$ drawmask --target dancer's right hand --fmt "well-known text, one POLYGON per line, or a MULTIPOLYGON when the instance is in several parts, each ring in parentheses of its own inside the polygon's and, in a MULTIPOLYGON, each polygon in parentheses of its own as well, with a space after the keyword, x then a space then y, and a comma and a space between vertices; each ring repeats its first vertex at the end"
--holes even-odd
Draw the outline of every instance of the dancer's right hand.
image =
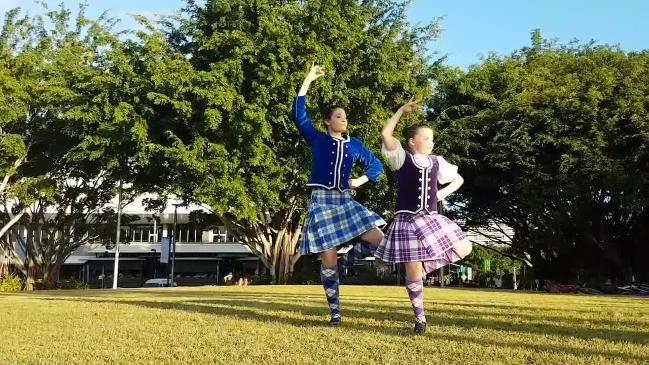
POLYGON ((421 99, 417 99, 416 96, 412 96, 409 102, 400 107, 400 110, 404 113, 402 114, 407 114, 416 110, 420 107, 421 99))

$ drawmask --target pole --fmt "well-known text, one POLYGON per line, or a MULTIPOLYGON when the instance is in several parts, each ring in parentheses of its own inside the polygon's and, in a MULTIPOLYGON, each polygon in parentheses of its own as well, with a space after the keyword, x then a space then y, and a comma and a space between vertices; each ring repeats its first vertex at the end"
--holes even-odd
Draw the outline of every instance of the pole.
POLYGON ((121 211, 122 189, 122 181, 120 178, 119 185, 118 195, 117 224, 116 235, 115 258, 114 266, 113 285, 113 289, 117 289, 118 287, 119 260, 119 248, 121 228, 121 211))
POLYGON ((175 260, 176 248, 177 226, 177 209, 178 205, 174 203, 174 221, 173 225, 172 242, 172 254, 171 275, 171 287, 174 287, 175 279, 174 277, 175 273, 175 260))
POLYGON ((217 261, 216 272, 216 285, 219 285, 220 273, 220 261, 217 261))
POLYGON ((513 272, 513 290, 517 290, 518 288, 517 289, 517 284, 516 267, 514 267, 513 272))

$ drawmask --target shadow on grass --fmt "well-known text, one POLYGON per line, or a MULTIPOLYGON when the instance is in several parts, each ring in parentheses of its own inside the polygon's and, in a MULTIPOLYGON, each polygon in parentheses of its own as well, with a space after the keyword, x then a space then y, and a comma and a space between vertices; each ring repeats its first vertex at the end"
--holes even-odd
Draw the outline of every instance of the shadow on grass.
MULTIPOLYGON (((542 319, 578 325, 587 323, 602 326, 615 326, 624 325, 632 327, 637 327, 648 321, 624 319, 602 319, 602 306, 597 306, 592 309, 568 308, 564 305, 559 305, 555 307, 539 306, 522 306, 506 304, 489 304, 468 302, 464 300, 441 300, 428 298, 425 303, 430 312, 434 312, 441 307, 444 312, 457 312, 457 307, 464 311, 458 314, 466 315, 470 311, 472 315, 481 316, 485 315, 511 318, 514 311, 517 319, 537 320, 542 319), (559 312, 567 313, 592 314, 595 318, 580 319, 554 315, 546 312, 559 312)), ((313 293, 299 294, 279 293, 264 291, 245 292, 241 289, 238 290, 218 291, 191 291, 174 293, 169 296, 162 292, 154 292, 155 296, 166 297, 178 297, 215 298, 215 294, 221 297, 234 298, 249 298, 268 297, 302 301, 307 300, 320 301, 324 300, 324 293, 313 293)), ((402 295, 389 296, 383 297, 347 294, 343 291, 340 296, 343 307, 356 302, 372 302, 371 307, 377 307, 381 309, 392 310, 401 306, 409 309, 409 301, 404 289, 402 295), (384 305, 379 302, 394 302, 398 305, 384 305)), ((649 318, 649 305, 640 307, 646 310, 646 314, 649 318)), ((625 310, 636 308, 624 306, 625 310)), ((640 317, 643 313, 635 313, 640 317)), ((612 307, 616 309, 620 307, 612 307)))
MULTIPOLYGON (((426 301, 428 324, 444 326, 448 325, 467 329, 482 328, 530 334, 565 336, 587 340, 598 339, 614 342, 627 342, 645 345, 649 343, 649 331, 643 322, 621 319, 588 318, 584 319, 558 316, 542 312, 564 310, 560 307, 553 308, 528 306, 468 303, 464 301, 430 300, 426 301), (606 328, 622 324, 639 329, 637 330, 606 328), (588 324, 600 328, 587 328, 588 324)), ((226 291, 193 290, 169 291, 165 289, 153 291, 103 292, 80 296, 64 296, 73 299, 99 301, 130 304, 135 303, 137 298, 128 298, 141 294, 172 298, 175 297, 193 305, 210 305, 235 306, 242 309, 251 308, 263 310, 296 312, 312 316, 324 316, 327 312, 324 294, 296 294, 253 291, 245 292, 243 287, 226 291), (111 294, 119 296, 107 299, 111 294), (217 294, 222 298, 215 298, 213 294, 217 294), (123 298, 120 294, 126 294, 123 298)), ((387 319, 401 321, 411 321, 410 303, 405 293, 400 297, 378 297, 341 294, 342 315, 350 314, 354 317, 364 317, 382 321, 387 319), (388 301, 395 303, 393 306, 382 303, 388 301), (371 307, 374 311, 366 310, 371 307)), ((581 310, 580 312, 602 316, 597 310, 581 310)), ((167 309, 171 309, 180 304, 169 302, 160 305, 168 305, 167 309)), ((204 313, 211 313, 208 307, 204 313)), ((308 326, 320 323, 315 321, 308 326)), ((153 301, 145 303, 160 303, 153 301)))
MULTIPOLYGON (((563 303, 556 306, 525 306, 500 303, 488 304, 463 300, 431 299, 429 289, 427 289, 428 297, 426 301, 426 306, 429 312, 434 313, 438 310, 463 316, 502 316, 508 319, 513 318, 532 321, 541 319, 576 325, 591 324, 602 326, 613 326, 625 325, 631 327, 643 326, 647 321, 622 318, 614 319, 603 319, 602 315, 611 315, 607 313, 602 313, 602 309, 619 309, 619 306, 595 306, 591 309, 568 307, 563 303), (544 312, 557 312, 591 314, 593 318, 573 318, 544 312)), ((195 290, 182 288, 182 290, 164 289, 129 290, 57 291, 37 292, 18 294, 0 293, 18 297, 38 298, 45 294, 49 297, 110 298, 126 299, 135 298, 143 294, 154 297, 186 299, 195 298, 199 300, 226 298, 246 298, 257 299, 261 297, 299 301, 315 301, 324 303, 324 293, 316 291, 321 290, 318 286, 313 286, 315 293, 303 293, 297 294, 268 291, 245 291, 249 288, 230 287, 213 290, 206 288, 195 290)), ((367 302, 371 302, 370 307, 392 311, 401 307, 409 309, 409 301, 404 289, 402 295, 398 295, 402 290, 395 290, 395 296, 379 296, 357 295, 345 293, 345 289, 350 287, 344 285, 341 294, 341 302, 343 309, 348 306, 367 302), (386 305, 382 302, 392 302, 397 305, 386 305)), ((634 312, 638 316, 649 315, 649 305, 637 307, 643 309, 642 313, 634 312)), ((624 309, 633 310, 636 306, 624 306, 624 309)), ((649 337, 649 331, 640 333, 649 337)), ((436 289, 432 289, 433 296, 436 289)))
MULTIPOLYGON (((622 300, 625 296, 612 297, 608 296, 606 298, 616 298, 615 302, 607 302, 603 303, 597 302, 587 303, 593 309, 583 308, 566 308, 565 303, 559 303, 555 306, 518 305, 514 305, 502 303, 492 304, 485 304, 477 300, 474 302, 464 300, 460 301, 452 300, 434 300, 439 303, 461 303, 475 307, 504 309, 517 310, 548 311, 555 311, 559 310, 568 312, 583 313, 595 313, 600 312, 604 309, 615 309, 623 304, 634 304, 631 306, 625 305, 625 308, 632 309, 646 309, 649 314, 649 299, 639 298, 632 300, 622 300)), ((211 290, 207 289, 199 290, 192 290, 174 291, 165 289, 147 292, 147 294, 163 297, 187 297, 194 296, 198 297, 230 295, 238 295, 283 297, 299 299, 307 297, 320 297, 324 295, 319 292, 313 293, 301 293, 297 294, 289 293, 280 293, 272 291, 243 291, 248 288, 228 287, 214 287, 218 290, 211 290)), ((346 293, 346 289, 354 286, 341 286, 341 296, 347 300, 398 300, 406 297, 405 290, 403 287, 393 287, 395 295, 384 296, 378 296, 358 295, 351 293, 346 293)), ((597 296, 580 296, 574 295, 573 297, 586 300, 590 298, 597 298, 597 296)), ((427 288, 425 293, 431 293, 435 294, 437 288, 427 288)), ((313 286, 315 291, 322 290, 319 286, 313 286)), ((557 299, 568 297, 556 295, 557 299)), ((492 289, 493 294, 498 294, 498 291, 492 289)), ((458 290, 471 291, 468 289, 456 289, 458 290)), ((111 291, 106 291, 109 296, 111 291)), ((253 287, 256 289, 260 287, 253 287)))
MULTIPOLYGON (((264 301, 232 298, 198 300, 178 302, 166 302, 135 300, 116 300, 84 298, 39 298, 44 300, 115 304, 157 309, 180 311, 271 323, 324 330, 331 330, 326 325, 327 308, 323 297, 322 305, 314 306, 304 304, 268 302, 264 301), (264 311, 294 313, 309 317, 320 316, 322 320, 284 316, 264 311)), ((514 323, 498 320, 476 318, 473 312, 462 310, 455 310, 450 316, 437 316, 433 313, 428 314, 427 319, 429 326, 452 326, 470 330, 478 328, 499 331, 507 331, 527 334, 550 335, 571 337, 585 340, 600 339, 611 342, 625 342, 643 345, 649 343, 646 332, 641 332, 605 329, 592 329, 580 327, 568 327, 544 323, 514 323)), ((631 355, 612 350, 600 350, 573 346, 547 345, 522 341, 504 341, 497 338, 479 338, 469 335, 465 336, 446 333, 434 333, 430 331, 425 335, 434 338, 471 343, 487 346, 498 346, 529 351, 538 351, 569 354, 577 356, 599 356, 643 362, 649 360, 649 356, 631 355)), ((395 311, 396 307, 390 307, 388 311, 367 311, 362 306, 348 305, 343 307, 343 316, 370 318, 379 321, 412 321, 412 315, 407 307, 402 310, 395 311)), ((394 326, 393 322, 387 326, 373 326, 361 323, 344 321, 341 330, 354 330, 375 333, 379 332, 389 336, 403 337, 406 332, 406 328, 394 326)))
MULTIPOLYGON (((649 328, 649 318, 634 321, 629 319, 573 318, 564 316, 552 315, 538 311, 536 307, 524 307, 469 304, 458 301, 438 301, 429 299, 425 301, 425 306, 428 313, 433 314, 441 312, 448 314, 453 314, 461 318, 490 316, 495 317, 503 317, 509 320, 513 318, 532 322, 541 320, 545 322, 552 321, 558 323, 574 325, 578 327, 586 324, 615 327, 621 325, 632 327, 642 326, 647 322, 649 328), (511 309, 516 310, 516 315, 512 314, 511 309)), ((399 311, 410 314, 410 303, 408 297, 404 294, 402 298, 382 298, 394 303, 392 306, 375 302, 381 298, 372 298, 362 299, 358 297, 351 297, 341 296, 341 304, 344 311, 350 306, 363 306, 370 302, 371 308, 388 312, 399 311)), ((324 294, 318 295, 275 296, 279 298, 273 302, 292 303, 287 300, 293 299, 303 301, 324 303, 324 294)), ((258 298, 252 293, 237 293, 227 295, 228 299, 236 300, 258 298)), ((202 299, 196 301, 218 300, 216 298, 202 299)), ((644 333, 649 337, 649 329, 644 333)), ((261 299, 266 303, 269 299, 261 299)), ((559 311, 556 307, 553 312, 559 311)), ((598 314, 592 311, 587 313, 598 314)))
MULTIPOLYGON (((482 314, 474 310, 468 309, 444 309, 437 316, 434 308, 429 308, 427 315, 428 325, 451 326, 468 329, 481 328, 531 334, 562 336, 567 336, 586 340, 599 339, 616 342, 629 342, 639 344, 649 344, 649 331, 636 331, 619 329, 599 328, 588 328, 581 326, 567 326, 545 322, 533 322, 540 317, 525 316, 532 320, 528 322, 512 322, 511 319, 523 319, 514 313, 489 313, 506 319, 491 319, 481 318, 482 314)), ((283 311, 313 316, 327 311, 324 297, 320 306, 308 306, 304 301, 300 304, 293 304, 289 302, 270 302, 266 299, 254 300, 232 298, 212 299, 189 301, 185 303, 196 305, 210 305, 233 306, 239 308, 254 308, 260 310, 283 311)), ((397 306, 389 306, 373 303, 366 305, 347 303, 341 298, 343 316, 348 314, 355 318, 362 317, 369 318, 379 321, 391 320, 400 321, 412 321, 412 315, 409 302, 404 302, 402 309, 397 306), (379 311, 367 311, 368 306, 379 311)))

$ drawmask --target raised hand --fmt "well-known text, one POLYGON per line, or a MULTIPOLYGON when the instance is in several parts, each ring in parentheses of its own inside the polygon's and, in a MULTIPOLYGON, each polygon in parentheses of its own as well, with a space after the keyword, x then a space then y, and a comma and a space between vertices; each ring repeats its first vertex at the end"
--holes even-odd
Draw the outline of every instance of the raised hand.
POLYGON ((302 96, 306 95, 310 85, 312 81, 326 74, 323 67, 312 63, 311 69, 305 78, 299 91, 297 96, 302 96))
POLYGON ((315 65, 315 63, 313 63, 309 72, 306 78, 306 80, 312 81, 326 74, 323 66, 315 65))
POLYGON ((409 102, 400 107, 400 110, 405 114, 412 112, 416 110, 420 107, 421 99, 417 99, 416 96, 412 96, 409 102))

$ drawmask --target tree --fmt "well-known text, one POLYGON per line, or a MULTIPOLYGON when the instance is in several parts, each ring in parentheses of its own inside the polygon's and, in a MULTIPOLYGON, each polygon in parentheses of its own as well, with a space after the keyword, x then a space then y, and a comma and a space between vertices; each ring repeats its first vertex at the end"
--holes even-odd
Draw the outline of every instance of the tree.
POLYGON ((508 251, 512 249, 506 246, 500 247, 485 247, 476 244, 470 256, 464 261, 463 265, 472 267, 474 274, 474 280, 482 286, 488 286, 496 279, 502 280, 504 275, 513 275, 515 271, 517 275, 522 275, 523 262, 510 258, 508 251))
POLYGON ((2 74, 7 80, 5 98, 23 109, 2 109, 3 124, 2 147, 7 152, 2 163, 5 179, 3 201, 4 205, 2 241, 3 249, 12 255, 27 282, 27 291, 39 280, 49 287, 53 286, 60 266, 75 249, 88 242, 105 243, 112 234, 104 229, 113 223, 114 215, 109 206, 119 187, 124 189, 124 204, 141 192, 165 191, 173 171, 166 166, 165 146, 173 146, 164 124, 182 117, 183 103, 177 103, 173 97, 179 91, 166 88, 168 84, 159 81, 170 75, 164 72, 180 63, 192 68, 182 55, 172 53, 159 32, 139 31, 129 40, 110 30, 115 21, 103 15, 97 21, 85 18, 82 7, 73 23, 70 11, 62 6, 59 10, 47 12, 47 17, 18 18, 19 11, 10 12, 3 30, 2 74), (23 253, 17 252, 13 246, 15 239, 22 243, 23 253), (9 236, 4 234, 17 224, 22 226, 9 236))
POLYGON ((29 42, 31 27, 27 25, 28 19, 18 19, 18 9, 6 13, 6 19, 0 37, 0 174, 2 178, 0 185, 0 195, 5 206, 5 215, 0 233, 1 238, 25 213, 27 208, 23 206, 16 210, 7 208, 7 204, 13 199, 11 190, 29 182, 16 176, 19 168, 25 164, 28 152, 33 144, 31 136, 24 132, 37 116, 32 111, 31 98, 38 85, 39 50, 26 46, 24 42, 29 42), (24 46, 22 52, 15 49, 24 46))
POLYGON ((646 98, 649 93, 648 78, 649 56, 648 52, 626 53, 615 47, 573 43, 562 45, 544 40, 536 30, 532 35, 533 45, 508 56, 491 56, 465 73, 453 69, 440 73, 437 97, 431 100, 429 119, 435 121, 442 132, 440 138, 454 141, 449 151, 458 156, 466 183, 455 199, 460 217, 472 228, 502 224, 515 229, 512 245, 519 258, 529 254, 534 268, 545 278, 561 280, 602 282, 607 279, 630 280, 633 275, 647 277, 646 265, 639 263, 633 256, 642 251, 646 237, 639 239, 649 197, 647 186, 649 128, 646 98))
MULTIPOLYGON (((175 49, 185 54, 195 68, 200 91, 192 101, 193 110, 187 133, 179 136, 174 162, 183 177, 178 190, 188 199, 193 199, 209 205, 218 219, 257 255, 269 270, 275 283, 286 283, 299 256, 297 249, 307 195, 305 188, 306 175, 310 161, 305 144, 289 118, 291 105, 300 82, 311 63, 316 61, 327 69, 327 80, 313 86, 309 105, 311 117, 318 121, 318 108, 326 104, 344 105, 351 117, 351 133, 365 141, 370 148, 378 152, 380 127, 393 111, 413 93, 425 96, 433 68, 425 57, 426 45, 438 34, 437 22, 419 28, 409 25, 405 15, 406 4, 394 1, 340 1, 336 0, 274 1, 212 0, 200 6, 190 1, 186 10, 187 17, 168 28, 168 39, 175 49)), ((359 195, 359 199, 380 212, 387 209, 391 195, 384 181, 359 195)))

